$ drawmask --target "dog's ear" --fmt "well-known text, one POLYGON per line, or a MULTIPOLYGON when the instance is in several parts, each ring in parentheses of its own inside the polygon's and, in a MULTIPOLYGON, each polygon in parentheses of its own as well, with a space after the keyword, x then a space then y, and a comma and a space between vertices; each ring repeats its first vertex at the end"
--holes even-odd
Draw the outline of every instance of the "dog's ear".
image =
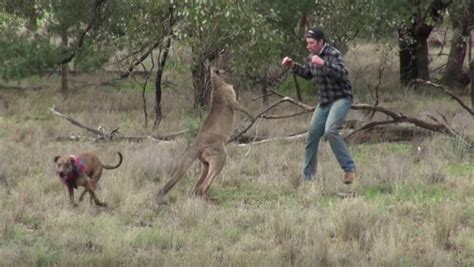
POLYGON ((54 161, 56 164, 57 160, 61 157, 59 156, 57 156, 55 158, 54 156, 54 161))

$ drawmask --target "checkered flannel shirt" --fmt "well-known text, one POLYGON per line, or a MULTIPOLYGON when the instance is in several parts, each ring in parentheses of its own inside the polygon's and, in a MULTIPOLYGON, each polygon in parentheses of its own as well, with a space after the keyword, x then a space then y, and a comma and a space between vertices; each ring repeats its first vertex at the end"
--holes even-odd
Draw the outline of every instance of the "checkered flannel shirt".
POLYGON ((321 105, 327 105, 341 98, 346 98, 352 101, 353 97, 351 83, 348 78, 348 72, 342 59, 341 53, 335 48, 327 44, 322 49, 319 55, 325 62, 324 65, 311 64, 311 55, 306 58, 303 65, 296 62, 293 66, 292 72, 306 79, 314 79, 314 83, 317 89, 321 105))

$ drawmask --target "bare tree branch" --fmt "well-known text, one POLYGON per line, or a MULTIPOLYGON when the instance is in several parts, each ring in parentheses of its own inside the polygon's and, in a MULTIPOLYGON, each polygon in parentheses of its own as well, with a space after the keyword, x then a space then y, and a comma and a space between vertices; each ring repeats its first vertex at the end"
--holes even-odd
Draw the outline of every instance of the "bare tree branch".
MULTIPOLYGON (((235 140, 249 130, 259 118, 265 118, 264 114, 265 114, 279 105, 283 103, 288 102, 297 106, 303 109, 305 111, 291 115, 291 117, 303 114, 314 111, 314 107, 305 104, 294 99, 293 98, 284 96, 273 90, 272 91, 273 93, 279 96, 283 96, 281 98, 272 104, 267 107, 262 111, 258 113, 243 130, 231 137, 227 143, 229 143, 235 140)), ((280 116, 283 118, 288 117, 288 115, 283 115, 285 116, 280 116)), ((273 116, 272 119, 274 119, 273 116)))
POLYGON ((79 37, 78 43, 69 56, 65 58, 56 65, 61 65, 65 64, 71 61, 75 56, 78 49, 82 48, 86 35, 89 33, 93 26, 93 25, 97 23, 101 16, 101 9, 104 4, 105 4, 106 0, 97 0, 95 1, 94 10, 94 14, 92 18, 89 23, 79 37))
MULTIPOLYGON (((382 125, 400 123, 409 123, 421 128, 440 133, 453 137, 458 138, 468 145, 472 147, 474 144, 450 127, 445 123, 441 123, 435 119, 436 123, 432 123, 413 117, 407 116, 400 112, 393 111, 384 107, 365 104, 352 104, 351 109, 358 110, 363 110, 373 112, 379 112, 389 116, 391 120, 369 122, 357 129, 346 138, 352 137, 355 133, 382 125)), ((273 94, 280 96, 281 98, 260 112, 243 130, 231 137, 228 143, 235 140, 249 130, 258 119, 263 119, 266 117, 273 119, 278 117, 263 115, 265 114, 282 103, 287 102, 291 103, 301 108, 305 111, 297 114, 302 114, 314 111, 315 107, 307 105, 301 102, 272 90, 273 94)), ((279 116, 283 118, 288 116, 279 116)))
POLYGON ((421 79, 416 79, 411 83, 416 84, 423 84, 431 86, 437 88, 441 89, 453 99, 457 101, 459 105, 469 112, 472 115, 474 115, 474 109, 469 107, 468 105, 463 102, 460 98, 440 84, 435 83, 421 79))
MULTIPOLYGON (((443 123, 430 123, 423 120, 403 115, 402 113, 397 114, 397 113, 382 107, 377 107, 365 104, 353 104, 351 108, 357 110, 368 110, 380 112, 385 114, 392 118, 393 123, 410 123, 416 126, 436 132, 448 135, 452 137, 459 138, 465 143, 472 146, 471 142, 467 141, 462 135, 458 133, 447 125, 443 123)), ((370 127, 361 126, 366 128, 370 127)), ((375 121, 370 123, 376 123, 375 121)))
POLYGON ((161 44, 162 40, 160 39, 156 41, 155 41, 152 45, 148 47, 147 51, 140 56, 139 58, 135 58, 134 62, 127 68, 125 72, 120 75, 120 79, 124 79, 130 76, 130 75, 133 71, 135 67, 139 65, 143 65, 143 61, 148 58, 153 51, 155 49, 161 44))
POLYGON ((345 137, 345 139, 349 139, 351 138, 357 133, 364 130, 375 127, 383 125, 392 124, 397 122, 392 120, 388 120, 386 121, 380 121, 370 122, 366 124, 355 130, 345 137))
POLYGON ((307 136, 307 132, 303 132, 305 133, 300 133, 282 137, 276 137, 265 139, 247 143, 238 144, 238 146, 247 146, 249 145, 260 144, 274 141, 285 140, 293 140, 306 137, 307 136))
MULTIPOLYGON (((184 135, 188 130, 184 130, 172 133, 165 134, 161 135, 154 135, 132 136, 124 136, 120 134, 118 128, 113 129, 109 134, 103 131, 92 128, 83 124, 69 116, 60 112, 54 106, 49 109, 53 114, 61 118, 66 120, 76 126, 87 131, 88 132, 92 133, 97 136, 94 138, 86 137, 95 141, 102 140, 111 140, 120 141, 124 140, 131 141, 141 141, 147 139, 155 141, 168 141, 176 138, 176 137, 184 135)), ((68 138, 74 140, 80 139, 80 137, 76 136, 73 138, 68 138)))
POLYGON ((57 116, 68 121, 74 125, 86 130, 87 131, 99 136, 104 136, 107 135, 103 132, 89 127, 82 124, 76 120, 65 114, 58 112, 55 107, 54 104, 50 109, 51 112, 57 116))

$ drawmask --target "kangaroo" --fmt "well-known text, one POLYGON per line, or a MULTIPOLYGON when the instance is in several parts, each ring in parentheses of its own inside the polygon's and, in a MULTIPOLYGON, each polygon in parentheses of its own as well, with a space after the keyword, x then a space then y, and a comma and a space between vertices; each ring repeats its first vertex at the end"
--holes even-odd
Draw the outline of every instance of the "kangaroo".
POLYGON ((209 112, 201 127, 197 136, 192 145, 187 148, 181 161, 177 169, 172 177, 162 188, 159 192, 159 196, 162 201, 166 194, 185 174, 195 160, 198 158, 202 166, 202 173, 193 191, 193 194, 206 198, 208 197, 208 190, 215 177, 222 171, 226 160, 227 154, 225 146, 233 130, 234 116, 235 110, 240 110, 252 118, 251 114, 237 102, 233 85, 226 83, 220 75, 221 71, 211 66, 211 82, 212 88, 209 112))

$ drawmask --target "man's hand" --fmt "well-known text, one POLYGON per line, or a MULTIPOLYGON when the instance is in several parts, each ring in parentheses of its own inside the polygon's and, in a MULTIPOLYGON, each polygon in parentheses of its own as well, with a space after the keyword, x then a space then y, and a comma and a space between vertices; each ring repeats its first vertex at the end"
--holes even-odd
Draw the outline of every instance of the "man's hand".
POLYGON ((293 66, 293 60, 289 57, 284 57, 281 64, 287 67, 288 68, 292 68, 293 66))
POLYGON ((322 59, 317 55, 313 55, 311 58, 311 62, 316 65, 324 65, 325 61, 322 59))

